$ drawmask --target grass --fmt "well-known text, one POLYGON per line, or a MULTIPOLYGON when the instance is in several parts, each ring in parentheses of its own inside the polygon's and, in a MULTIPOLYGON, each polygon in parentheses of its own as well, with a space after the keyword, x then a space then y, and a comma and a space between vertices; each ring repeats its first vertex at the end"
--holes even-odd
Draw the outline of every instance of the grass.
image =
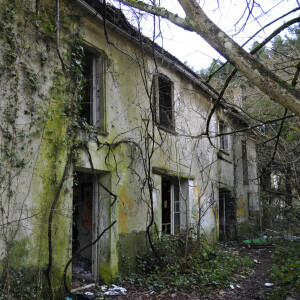
POLYGON ((295 293, 300 294, 300 241, 294 242, 286 242, 278 246, 273 253, 272 259, 273 263, 270 270, 271 274, 271 279, 276 283, 274 288, 271 292, 270 299, 284 299, 287 295, 295 293))
POLYGON ((189 293, 195 291, 202 294, 206 294, 215 289, 219 289, 224 287, 228 287, 235 282, 234 274, 248 274, 251 272, 252 260, 248 258, 238 256, 238 255, 223 251, 217 248, 213 248, 206 244, 202 243, 200 248, 196 251, 192 250, 195 245, 190 244, 191 254, 185 258, 182 252, 183 244, 178 238, 163 235, 161 239, 155 246, 160 256, 161 260, 158 264, 153 255, 149 255, 138 258, 137 272, 121 279, 119 279, 119 283, 129 282, 132 284, 136 284, 151 290, 159 290, 166 289, 170 291, 174 291, 178 290, 189 293))

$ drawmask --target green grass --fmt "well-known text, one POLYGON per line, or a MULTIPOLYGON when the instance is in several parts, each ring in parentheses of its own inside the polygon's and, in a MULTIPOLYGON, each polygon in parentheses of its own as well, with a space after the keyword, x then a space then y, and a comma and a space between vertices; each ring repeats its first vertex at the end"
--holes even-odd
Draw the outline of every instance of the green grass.
POLYGON ((171 291, 179 290, 183 292, 191 292, 196 291, 204 294, 218 288, 228 287, 237 280, 232 276, 237 273, 242 274, 249 274, 251 271, 252 259, 242 257, 202 244, 205 247, 201 247, 186 259, 184 259, 182 251, 183 245, 181 241, 169 236, 163 236, 161 240, 155 246, 162 260, 158 264, 153 255, 149 255, 142 257, 138 257, 137 272, 121 279, 123 281, 137 284, 150 290, 167 289, 171 291))
POLYGON ((271 278, 275 283, 275 288, 271 292, 270 299, 284 299, 289 294, 300 293, 300 242, 287 242, 277 247, 273 253, 272 259, 273 263, 271 267, 271 278))

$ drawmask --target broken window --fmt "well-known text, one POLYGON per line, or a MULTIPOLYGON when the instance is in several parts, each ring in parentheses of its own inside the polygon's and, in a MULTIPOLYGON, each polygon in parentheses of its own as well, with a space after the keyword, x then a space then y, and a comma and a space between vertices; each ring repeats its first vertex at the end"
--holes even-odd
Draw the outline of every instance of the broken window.
POLYGON ((244 185, 248 185, 248 162, 247 151, 247 147, 246 140, 242 140, 242 160, 243 176, 243 181, 244 185))
POLYGON ((281 176, 279 172, 273 171, 272 171, 270 176, 271 180, 271 188, 277 190, 279 189, 281 181, 281 176))
POLYGON ((169 78, 164 75, 158 75, 154 77, 155 91, 155 100, 156 114, 155 119, 157 124, 163 129, 168 129, 174 130, 175 126, 174 115, 174 93, 173 82, 169 78))
POLYGON ((162 180, 162 232, 169 234, 178 234, 182 230, 186 228, 187 205, 186 207, 188 188, 188 180, 179 180, 174 178, 168 177, 163 177, 162 180))
POLYGON ((83 74, 85 78, 83 97, 81 104, 81 117, 84 118, 89 125, 94 126, 100 129, 104 130, 105 122, 104 117, 105 107, 104 94, 105 96, 104 89, 105 69, 103 56, 91 52, 87 50, 85 50, 83 74))
POLYGON ((219 188, 219 239, 220 241, 224 241, 232 239, 234 236, 234 232, 235 216, 236 212, 235 207, 235 202, 229 190, 221 188, 220 190, 219 188))
POLYGON ((226 134, 229 132, 229 128, 228 127, 223 121, 219 121, 219 134, 224 134, 219 137, 220 145, 220 149, 225 150, 229 150, 230 146, 229 135, 226 134))

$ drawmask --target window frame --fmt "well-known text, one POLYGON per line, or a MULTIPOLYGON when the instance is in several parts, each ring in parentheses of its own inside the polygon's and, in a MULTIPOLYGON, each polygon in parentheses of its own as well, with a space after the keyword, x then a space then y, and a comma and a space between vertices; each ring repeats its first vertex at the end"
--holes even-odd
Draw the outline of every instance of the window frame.
POLYGON ((246 139, 242 139, 241 143, 242 155, 242 163, 243 179, 243 183, 244 185, 248 185, 249 183, 249 178, 248 163, 249 163, 248 159, 247 150, 247 143, 246 139))
POLYGON ((220 150, 225 151, 229 151, 231 148, 231 141, 230 137, 227 133, 229 132, 229 127, 223 120, 219 120, 218 123, 218 130, 219 134, 223 133, 223 135, 219 135, 219 146, 220 150))
POLYGON ((170 78, 165 75, 161 73, 157 74, 155 74, 153 79, 154 81, 154 119, 156 124, 159 128, 171 133, 176 134, 175 129, 175 117, 174 96, 174 83, 170 78), (168 82, 168 86, 170 87, 170 103, 171 111, 166 113, 170 115, 170 124, 164 124, 161 119, 162 119, 163 109, 162 110, 161 100, 160 79, 165 81, 168 82))
POLYGON ((181 231, 186 229, 186 216, 189 212, 188 187, 189 185, 188 180, 183 179, 179 179, 174 177, 163 176, 161 184, 162 204, 161 202, 162 208, 162 214, 161 231, 166 234, 175 235, 180 234, 181 231), (170 188, 170 198, 167 200, 170 205, 170 223, 163 223, 163 206, 166 199, 163 199, 163 181, 168 181, 170 188), (186 200, 182 197, 181 193, 186 193, 186 200), (186 203, 183 201, 188 201, 188 207, 186 207, 186 203), (169 227, 169 233, 167 225, 169 227))
POLYGON ((89 113, 90 119, 85 121, 90 125, 96 128, 100 134, 107 134, 106 129, 106 62, 105 55, 101 52, 87 46, 84 46, 84 55, 83 60, 84 66, 83 73, 85 72, 86 64, 88 57, 91 57, 91 65, 88 67, 91 68, 91 79, 89 83, 89 97, 90 109, 89 113))

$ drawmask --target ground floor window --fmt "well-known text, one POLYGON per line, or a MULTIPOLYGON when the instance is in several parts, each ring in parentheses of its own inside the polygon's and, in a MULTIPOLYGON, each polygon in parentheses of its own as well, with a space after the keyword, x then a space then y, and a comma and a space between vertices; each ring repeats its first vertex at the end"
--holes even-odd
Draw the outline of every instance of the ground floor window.
POLYGON ((178 180, 178 178, 166 177, 162 177, 162 185, 161 189, 162 195, 162 232, 168 234, 178 234, 182 230, 186 229, 186 222, 188 207, 188 180, 178 180))

